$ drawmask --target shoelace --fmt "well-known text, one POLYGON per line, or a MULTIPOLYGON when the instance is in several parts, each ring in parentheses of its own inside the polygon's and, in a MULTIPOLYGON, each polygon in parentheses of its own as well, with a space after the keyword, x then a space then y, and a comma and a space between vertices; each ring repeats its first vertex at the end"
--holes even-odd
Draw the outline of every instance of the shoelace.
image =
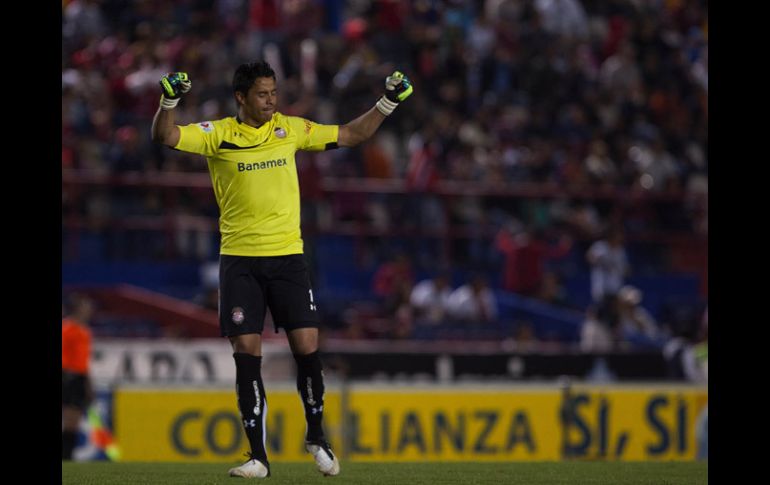
POLYGON ((329 443, 325 441, 312 441, 307 443, 318 446, 326 452, 329 457, 333 459, 334 457, 330 443, 329 443))
POLYGON ((246 452, 242 455, 248 458, 247 462, 252 460, 261 461, 255 457, 252 453, 253 452, 246 452))
POLYGON ((255 458, 252 452, 246 452, 242 454, 249 459, 245 462, 247 463, 250 461, 255 460, 259 462, 264 466, 267 468, 267 477, 270 477, 271 475, 270 469, 268 465, 266 465, 259 460, 259 459, 255 458))

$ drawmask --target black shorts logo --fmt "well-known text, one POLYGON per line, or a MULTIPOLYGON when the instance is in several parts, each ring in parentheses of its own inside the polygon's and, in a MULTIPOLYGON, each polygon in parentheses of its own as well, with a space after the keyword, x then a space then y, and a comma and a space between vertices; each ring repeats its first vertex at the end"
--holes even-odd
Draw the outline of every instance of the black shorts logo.
POLYGON ((245 318, 244 311, 241 307, 234 307, 232 310, 232 321, 237 325, 238 325, 242 324, 245 318))

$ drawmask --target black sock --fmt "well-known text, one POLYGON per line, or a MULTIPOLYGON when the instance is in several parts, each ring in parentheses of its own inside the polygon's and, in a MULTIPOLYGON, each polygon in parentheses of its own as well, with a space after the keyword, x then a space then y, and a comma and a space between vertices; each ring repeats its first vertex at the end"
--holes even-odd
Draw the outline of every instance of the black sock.
POLYGON ((73 456, 73 451, 75 447, 77 439, 77 433, 73 431, 63 430, 62 433, 62 460, 72 460, 73 456))
POLYGON ((304 355, 293 354, 298 368, 297 377, 297 388, 300 394, 305 411, 305 415, 307 424, 307 430, 306 439, 309 441, 324 440, 324 434, 322 426, 323 407, 324 399, 324 386, 322 368, 319 352, 316 351, 310 354, 304 355))
POLYGON ((261 376, 261 356, 259 357, 244 353, 233 353, 236 367, 236 393, 243 426, 251 448, 252 457, 262 461, 265 465, 269 465, 265 445, 265 422, 267 410, 266 395, 261 376))

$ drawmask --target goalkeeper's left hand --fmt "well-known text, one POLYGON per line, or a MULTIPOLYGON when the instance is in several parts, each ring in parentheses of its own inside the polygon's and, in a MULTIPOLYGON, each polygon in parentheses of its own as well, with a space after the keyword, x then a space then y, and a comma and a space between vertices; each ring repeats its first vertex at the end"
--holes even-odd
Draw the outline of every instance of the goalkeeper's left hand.
POLYGON ((413 87, 410 80, 400 71, 396 71, 386 78, 386 94, 379 99, 376 105, 377 109, 385 116, 390 115, 397 106, 411 95, 413 91, 413 87))
POLYGON ((163 76, 159 83, 161 87, 162 94, 161 99, 161 108, 166 110, 175 108, 182 95, 188 92, 191 88, 191 82, 187 73, 181 72, 174 72, 163 76))

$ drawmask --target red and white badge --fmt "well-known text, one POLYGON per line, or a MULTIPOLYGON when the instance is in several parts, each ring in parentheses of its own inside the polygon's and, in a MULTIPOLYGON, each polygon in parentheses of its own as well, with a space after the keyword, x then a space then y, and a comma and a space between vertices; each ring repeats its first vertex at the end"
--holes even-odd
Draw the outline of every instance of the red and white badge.
POLYGON ((276 127, 274 131, 275 135, 279 138, 283 138, 286 137, 286 131, 281 127, 276 127))
POLYGON ((205 121, 205 122, 198 123, 198 125, 201 129, 203 132, 208 133, 212 132, 214 129, 213 123, 209 121, 205 121))
POLYGON ((239 307, 234 307, 232 310, 232 321, 237 325, 238 325, 242 324, 245 318, 244 312, 243 308, 239 307))

